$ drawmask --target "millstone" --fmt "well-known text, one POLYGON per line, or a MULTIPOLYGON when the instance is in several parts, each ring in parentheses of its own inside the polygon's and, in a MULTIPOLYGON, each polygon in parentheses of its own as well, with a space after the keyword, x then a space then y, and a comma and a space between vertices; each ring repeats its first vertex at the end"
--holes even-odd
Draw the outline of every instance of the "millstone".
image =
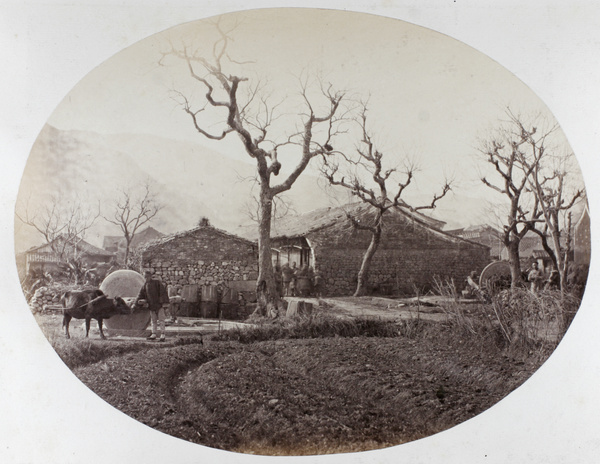
MULTIPOLYGON (((144 277, 136 271, 130 270, 118 270, 108 275, 101 284, 100 288, 110 299, 118 296, 125 299, 128 304, 132 304, 144 283, 144 277)), ((127 315, 116 315, 104 321, 110 335, 122 335, 136 337, 144 336, 145 330, 148 326, 150 322, 150 311, 134 308, 133 314, 127 315)))
POLYGON ((118 297, 125 298, 129 297, 136 298, 140 290, 144 283, 144 277, 138 272, 131 270, 117 270, 108 275, 101 284, 100 289, 110 298, 118 297))

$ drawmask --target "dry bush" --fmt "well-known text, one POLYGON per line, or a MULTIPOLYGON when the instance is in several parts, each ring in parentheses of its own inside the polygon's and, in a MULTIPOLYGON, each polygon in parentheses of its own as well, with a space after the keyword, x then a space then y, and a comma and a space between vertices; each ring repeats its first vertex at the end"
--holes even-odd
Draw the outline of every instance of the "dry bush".
POLYGON ((436 279, 436 292, 445 298, 440 306, 447 316, 447 322, 462 334, 485 343, 494 340, 499 346, 515 356, 532 354, 536 352, 544 355, 553 350, 562 338, 579 306, 579 299, 570 294, 562 294, 558 291, 550 290, 542 290, 536 294, 524 288, 511 288, 500 291, 485 301, 474 302, 469 304, 459 301, 458 294, 452 281, 443 281, 436 279))
POLYGON ((579 300, 570 294, 563 294, 559 291, 553 290, 545 290, 535 293, 523 288, 515 288, 500 292, 492 298, 491 308, 498 325, 511 350, 519 352, 529 352, 536 349, 540 351, 547 349, 554 349, 564 335, 573 317, 579 306, 579 300))
POLYGON ((439 304, 447 318, 447 323, 454 327, 463 335, 473 338, 482 339, 489 339, 489 334, 497 331, 494 322, 492 314, 486 308, 486 304, 480 301, 467 304, 463 302, 459 301, 459 294, 453 281, 443 281, 438 278, 434 278, 434 284, 436 293, 445 299, 439 304))

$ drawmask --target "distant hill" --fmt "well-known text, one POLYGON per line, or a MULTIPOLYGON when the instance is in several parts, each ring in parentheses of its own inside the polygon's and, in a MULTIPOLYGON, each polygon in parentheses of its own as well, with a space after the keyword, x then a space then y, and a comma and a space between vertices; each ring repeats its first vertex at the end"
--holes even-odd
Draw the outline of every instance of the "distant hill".
MULTIPOLYGON (((22 181, 18 201, 18 210, 28 201, 32 211, 45 204, 52 195, 63 192, 63 197, 86 203, 93 207, 99 204, 104 214, 109 215, 111 205, 120 189, 143 183, 147 178, 155 186, 164 207, 149 225, 168 234, 194 227, 201 217, 207 217, 214 226, 233 232, 253 226, 247 210, 257 207, 252 198, 258 189, 254 181, 255 167, 249 157, 247 162, 208 149, 199 143, 171 139, 145 134, 118 134, 106 135, 82 131, 64 131, 46 124, 31 151, 22 181)), ((307 170, 283 196, 292 206, 291 212, 299 214, 329 206, 338 206, 354 200, 344 189, 324 188, 324 182, 314 170, 307 170)), ((484 223, 486 205, 481 199, 463 196, 458 191, 441 200, 435 210, 421 212, 446 223, 446 229, 484 223)), ((28 226, 24 226, 16 220, 16 247, 18 252, 41 243, 41 236, 28 226)), ((103 236, 119 235, 118 229, 100 218, 85 239, 97 246, 102 246, 103 236)), ((413 205, 430 203, 431 195, 419 194, 405 197, 413 205)), ((294 166, 292 160, 285 160, 287 170, 294 166)), ((427 186, 427 179, 422 179, 422 184, 427 186)))
MULTIPOLYGON (((63 191, 63 198, 72 198, 95 207, 99 203, 104 214, 109 215, 111 203, 121 188, 142 183, 147 179, 156 187, 164 207, 149 225, 167 233, 193 228, 201 217, 208 217, 214 226, 228 230, 250 222, 247 211, 251 202, 255 166, 250 162, 243 162, 210 150, 199 144, 143 134, 126 134, 106 135, 81 131, 63 131, 46 124, 35 142, 26 166, 18 197, 18 208, 22 208, 28 201, 31 212, 48 203, 51 196, 63 191)), ((305 173, 286 196, 300 212, 328 205, 330 200, 318 187, 317 179, 305 173)), ((16 249, 20 251, 41 243, 41 236, 28 226, 24 226, 16 220, 16 249)), ((100 218, 85 239, 98 246, 102 246, 102 238, 107 235, 118 235, 118 229, 100 218)))

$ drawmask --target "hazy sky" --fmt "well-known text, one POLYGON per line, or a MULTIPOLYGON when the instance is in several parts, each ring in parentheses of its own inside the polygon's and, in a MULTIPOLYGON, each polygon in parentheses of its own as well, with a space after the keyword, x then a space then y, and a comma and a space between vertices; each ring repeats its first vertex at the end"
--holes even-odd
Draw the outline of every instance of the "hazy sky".
MULTIPOLYGON (((428 183, 438 184, 445 175, 455 178, 458 191, 474 195, 483 190, 472 164, 478 137, 485 135, 504 115, 507 105, 516 112, 547 113, 546 107, 521 81, 491 59, 458 41, 433 31, 397 20, 362 14, 325 10, 256 10, 228 16, 224 21, 225 26, 239 20, 230 49, 231 56, 238 61, 253 61, 243 67, 247 75, 265 80, 274 99, 299 92, 298 76, 320 73, 338 88, 346 89, 354 96, 369 98, 369 118, 375 140, 393 165, 407 154, 420 162, 422 181, 415 184, 424 192, 432 190, 428 183)), ((79 129, 107 133, 140 132, 196 141, 234 157, 250 161, 233 134, 224 142, 212 143, 195 132, 190 120, 173 99, 172 89, 182 90, 188 94, 202 95, 203 90, 193 84, 185 68, 171 59, 159 66, 160 52, 168 49, 169 39, 177 46, 185 42, 210 52, 216 31, 208 20, 185 24, 148 38, 128 48, 97 67, 73 89, 47 122, 61 129, 79 129)), ((290 168, 295 162, 282 159, 284 166, 290 168)))

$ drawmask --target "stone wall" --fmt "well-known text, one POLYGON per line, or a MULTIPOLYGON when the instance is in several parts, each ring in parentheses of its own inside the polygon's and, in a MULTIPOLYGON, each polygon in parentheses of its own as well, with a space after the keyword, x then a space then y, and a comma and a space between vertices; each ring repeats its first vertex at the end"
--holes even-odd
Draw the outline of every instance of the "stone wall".
MULTIPOLYGON (((369 283, 375 293, 415 294, 415 290, 424 293, 434 288, 435 279, 454 280, 458 290, 463 288, 470 271, 480 272, 490 261, 488 251, 464 247, 454 247, 447 249, 402 250, 378 250, 373 259, 369 276, 369 283)), ((361 265, 364 250, 350 249, 327 249, 319 249, 319 259, 317 267, 323 276, 323 293, 327 295, 351 295, 356 287, 358 271, 361 265)))
MULTIPOLYGON (((415 294, 415 290, 426 292, 434 287, 436 277, 443 281, 453 279, 458 290, 463 289, 467 277, 472 270, 479 272, 490 262, 489 251, 487 247, 450 236, 415 223, 393 220, 389 218, 386 224, 381 244, 373 259, 369 276, 369 284, 375 293, 415 294)), ((338 224, 309 234, 308 238, 314 252, 315 260, 315 267, 323 276, 322 287, 324 295, 351 295, 356 287, 358 271, 370 240, 370 232, 356 230, 348 223, 342 221, 338 224)))
POLYGON ((66 290, 62 289, 45 287, 39 287, 35 292, 29 302, 29 307, 33 313, 43 312, 47 311, 49 306, 56 306, 60 304, 60 300, 61 294, 66 290))
POLYGON ((249 281, 256 280, 258 275, 257 255, 256 246, 251 242, 219 230, 209 226, 203 226, 184 233, 166 238, 158 243, 144 250, 142 257, 142 271, 149 270, 166 284, 180 288, 186 285, 215 285, 236 281, 249 281))

